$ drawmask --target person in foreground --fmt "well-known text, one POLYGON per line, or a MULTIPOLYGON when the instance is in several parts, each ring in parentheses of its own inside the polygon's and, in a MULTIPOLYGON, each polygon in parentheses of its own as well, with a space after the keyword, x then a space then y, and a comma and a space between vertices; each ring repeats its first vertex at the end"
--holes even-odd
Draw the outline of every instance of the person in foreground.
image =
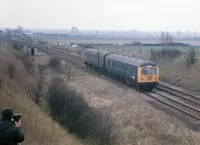
POLYGON ((21 116, 22 115, 18 114, 13 115, 13 110, 10 108, 4 108, 1 113, 0 126, 0 145, 16 145, 24 141, 24 133, 21 129, 21 122, 20 118, 21 116))

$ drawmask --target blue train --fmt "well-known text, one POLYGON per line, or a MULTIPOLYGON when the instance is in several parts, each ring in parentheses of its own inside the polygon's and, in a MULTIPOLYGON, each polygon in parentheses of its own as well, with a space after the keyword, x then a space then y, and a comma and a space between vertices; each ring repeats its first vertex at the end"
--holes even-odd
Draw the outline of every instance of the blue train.
POLYGON ((83 56, 84 58, 84 62, 87 67, 97 69, 104 72, 105 73, 109 76, 111 76, 126 82, 126 84, 134 86, 137 88, 144 90, 151 90, 156 87, 157 87, 159 79, 159 69, 158 65, 152 62, 131 57, 115 53, 92 49, 89 48, 84 50, 83 56))

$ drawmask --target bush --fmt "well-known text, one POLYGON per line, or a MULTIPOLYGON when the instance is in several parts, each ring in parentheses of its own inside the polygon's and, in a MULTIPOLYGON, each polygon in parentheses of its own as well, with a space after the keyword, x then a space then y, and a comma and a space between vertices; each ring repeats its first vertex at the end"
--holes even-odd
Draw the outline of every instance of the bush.
POLYGON ((0 88, 3 88, 3 80, 1 76, 0 77, 0 88))
POLYGON ((181 56, 181 52, 177 49, 169 49, 165 48, 161 50, 155 50, 151 49, 151 55, 150 59, 153 61, 154 61, 158 58, 164 57, 175 58, 181 56))
POLYGON ((65 87, 64 81, 60 78, 57 77, 52 79, 47 92, 47 103, 49 106, 51 113, 52 118, 54 119, 63 126, 68 129, 69 132, 72 133, 81 138, 89 138, 97 144, 100 145, 109 145, 113 144, 115 139, 114 137, 116 137, 114 131, 113 133, 114 125, 112 118, 110 118, 110 114, 108 112, 92 108, 88 106, 87 102, 83 99, 82 95, 77 93, 73 90, 66 86, 65 87))
POLYGON ((155 61, 156 61, 157 58, 155 50, 154 51, 151 47, 151 53, 150 60, 155 61))
POLYGON ((38 42, 37 40, 38 44, 44 45, 48 43, 46 41, 38 40, 38 42))
POLYGON ((190 65, 195 64, 198 59, 196 57, 196 53, 194 48, 191 48, 188 52, 187 56, 186 57, 186 65, 188 66, 192 66, 190 65))
POLYGON ((87 137, 92 139, 97 145, 112 145, 116 139, 116 134, 114 131, 114 121, 110 114, 106 111, 101 110, 103 109, 97 109, 91 108, 89 109, 83 113, 83 114, 76 123, 77 123, 77 127, 80 127, 77 129, 78 135, 79 137, 83 138, 87 137))
POLYGON ((49 61, 49 65, 52 69, 56 69, 56 70, 60 69, 61 62, 59 58, 55 57, 51 58, 49 61))
POLYGON ((44 93, 44 83, 43 85, 44 81, 44 78, 41 74, 40 77, 33 86, 32 85, 31 91, 33 95, 32 100, 33 98, 33 101, 37 104, 39 104, 42 98, 45 94, 44 93))
POLYGON ((38 69, 40 74, 42 74, 48 67, 45 63, 44 65, 38 64, 37 67, 38 69))
POLYGON ((23 49, 22 48, 24 47, 24 44, 20 42, 16 41, 14 41, 13 40, 12 45, 14 49, 19 51, 23 49))
POLYGON ((65 67, 66 67, 67 78, 68 82, 71 78, 71 65, 66 63, 65 67))
POLYGON ((74 91, 65 85, 62 79, 57 77, 55 78, 53 78, 48 89, 47 93, 47 102, 51 111, 51 116, 55 119, 62 125, 67 128, 68 128, 69 132, 74 132, 74 124, 84 111, 84 110, 88 108, 88 105, 82 97, 81 94, 79 94, 74 91))
POLYGON ((16 75, 16 69, 15 64, 11 63, 9 63, 8 66, 8 73, 10 78, 14 78, 16 75))
POLYGON ((23 55, 17 55, 16 57, 22 61, 24 66, 24 69, 25 67, 28 73, 33 73, 35 71, 35 67, 32 59, 25 53, 21 54, 23 55))

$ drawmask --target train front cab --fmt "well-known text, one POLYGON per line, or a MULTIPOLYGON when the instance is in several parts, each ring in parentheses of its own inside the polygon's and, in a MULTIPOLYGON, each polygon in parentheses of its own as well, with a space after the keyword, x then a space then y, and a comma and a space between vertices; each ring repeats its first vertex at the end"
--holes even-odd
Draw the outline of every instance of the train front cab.
POLYGON ((141 67, 142 66, 138 67, 138 81, 137 86, 142 90, 147 90, 151 91, 153 88, 157 87, 159 79, 159 67, 157 66, 145 66, 141 67))

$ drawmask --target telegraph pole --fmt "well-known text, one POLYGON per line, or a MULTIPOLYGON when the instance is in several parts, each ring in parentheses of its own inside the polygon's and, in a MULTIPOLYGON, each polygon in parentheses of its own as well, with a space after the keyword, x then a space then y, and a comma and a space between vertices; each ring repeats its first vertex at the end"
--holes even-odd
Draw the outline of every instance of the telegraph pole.
POLYGON ((98 51, 98 68, 99 78, 100 76, 100 68, 99 55, 99 48, 98 51))

